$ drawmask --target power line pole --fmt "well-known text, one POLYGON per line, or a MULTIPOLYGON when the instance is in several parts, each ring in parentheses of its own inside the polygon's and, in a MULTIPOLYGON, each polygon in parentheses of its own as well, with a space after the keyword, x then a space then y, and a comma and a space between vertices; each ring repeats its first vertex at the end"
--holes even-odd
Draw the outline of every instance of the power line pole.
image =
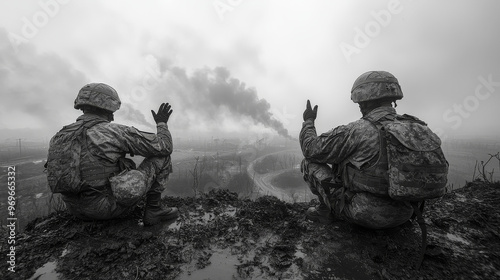
POLYGON ((22 155, 21 144, 21 139, 17 139, 19 144, 18 143, 19 147, 19 155, 21 156, 22 155))

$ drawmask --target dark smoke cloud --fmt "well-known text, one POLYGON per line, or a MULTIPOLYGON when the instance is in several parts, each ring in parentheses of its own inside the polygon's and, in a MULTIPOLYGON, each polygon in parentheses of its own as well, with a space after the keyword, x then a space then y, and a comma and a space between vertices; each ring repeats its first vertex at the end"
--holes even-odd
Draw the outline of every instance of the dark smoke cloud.
POLYGON ((149 128, 154 129, 155 129, 155 126, 151 123, 147 121, 143 113, 135 109, 134 109, 132 105, 128 103, 122 103, 122 104, 120 108, 115 114, 118 118, 129 121, 133 123, 143 125, 149 128))
MULTIPOLYGON (((2 99, 0 103, 0 116, 4 123, 13 115, 20 116, 19 128, 28 127, 40 128, 52 133, 74 120, 80 113, 73 110, 73 102, 79 89, 90 81, 86 75, 78 71, 69 63, 58 55, 47 53, 39 53, 31 43, 17 45, 17 52, 12 46, 5 30, 0 28, 0 95, 2 99)), ((255 124, 271 128, 284 137, 291 138, 281 122, 273 117, 270 104, 264 99, 259 99, 256 90, 248 87, 242 82, 230 76, 230 72, 224 67, 198 69, 189 75, 183 68, 169 66, 168 58, 157 56, 161 58, 158 64, 157 88, 154 102, 167 102, 171 101, 176 115, 189 114, 187 118, 177 118, 174 126, 186 128, 193 123, 206 128, 216 127, 219 131, 230 132, 219 124, 227 118, 245 126, 249 119, 255 124)), ((124 103, 116 115, 118 123, 125 119, 124 124, 141 125, 154 129, 153 122, 147 121, 145 115, 134 108, 135 104, 124 103)), ((136 105, 143 108, 144 104, 136 105)))
MULTIPOLYGON (((293 139, 280 121, 274 118, 270 111, 271 107, 269 103, 264 99, 259 99, 255 89, 246 87, 245 83, 241 82, 237 79, 231 77, 229 72, 226 68, 218 67, 213 69, 207 68, 197 70, 189 76, 184 69, 178 67, 174 67, 167 70, 163 75, 168 77, 170 81, 167 85, 167 87, 173 86, 177 95, 177 100, 180 104, 175 107, 181 110, 187 110, 195 113, 200 118, 199 121, 216 121, 226 117, 225 113, 228 112, 230 117, 235 119, 250 118, 255 124, 259 124, 274 130, 280 135, 287 138, 293 139)), ((171 89, 163 89, 166 91, 171 91, 171 89)))

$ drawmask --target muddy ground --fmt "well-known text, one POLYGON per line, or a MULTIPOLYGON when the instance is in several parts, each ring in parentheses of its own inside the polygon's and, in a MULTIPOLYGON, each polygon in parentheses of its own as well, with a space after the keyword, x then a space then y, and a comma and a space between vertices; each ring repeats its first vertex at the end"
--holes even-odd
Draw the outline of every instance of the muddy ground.
MULTIPOLYGON (((500 279, 500 185, 474 182, 437 200, 429 202, 425 212, 425 219, 428 231, 428 247, 420 270, 413 268, 420 252, 421 232, 417 223, 413 222, 392 230, 367 230, 340 221, 328 226, 316 224, 305 220, 304 213, 311 203, 285 203, 273 197, 262 197, 254 201, 238 199, 236 194, 225 190, 213 191, 199 199, 166 197, 163 203, 180 208, 181 216, 176 222, 144 228, 140 220, 140 207, 127 219, 105 222, 81 222, 63 211, 28 223, 25 232, 17 236, 16 258, 16 273, 8 272, 6 264, 2 262, 1 279, 109 279, 343 279, 500 279), (50 271, 41 274, 41 266, 50 271)), ((6 242, 2 242, 1 256, 8 254, 6 242)), ((3 227, 3 236, 7 234, 3 227)))

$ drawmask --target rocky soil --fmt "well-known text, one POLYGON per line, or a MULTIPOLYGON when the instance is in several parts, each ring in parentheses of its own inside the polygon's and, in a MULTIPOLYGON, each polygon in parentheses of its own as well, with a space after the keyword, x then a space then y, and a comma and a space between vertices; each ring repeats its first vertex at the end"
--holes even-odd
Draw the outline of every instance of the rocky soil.
MULTIPOLYGON (((6 263, 2 262, 1 279, 142 279, 377 279, 500 279, 500 184, 474 182, 437 200, 428 202, 424 215, 428 233, 428 245, 423 263, 419 270, 414 269, 421 247, 421 231, 415 220, 393 230, 368 230, 340 221, 328 226, 313 223, 305 219, 304 211, 315 202, 289 204, 267 195, 254 201, 238 199, 237 195, 226 190, 213 191, 198 198, 182 198, 166 197, 163 203, 180 208, 181 217, 176 221, 151 227, 142 227, 140 218, 141 206, 127 219, 104 222, 81 222, 65 212, 56 213, 30 222, 23 233, 17 236, 16 251, 16 273, 8 272, 6 263)), ((2 242, 1 256, 8 254, 7 242, 2 242)), ((8 231, 2 227, 2 233, 5 237, 8 231)))

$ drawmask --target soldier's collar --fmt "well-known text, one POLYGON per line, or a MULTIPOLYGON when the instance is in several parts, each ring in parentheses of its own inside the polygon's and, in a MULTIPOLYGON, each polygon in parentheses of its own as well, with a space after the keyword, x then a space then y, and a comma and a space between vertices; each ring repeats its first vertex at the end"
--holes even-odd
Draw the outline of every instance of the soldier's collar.
POLYGON ((384 106, 382 107, 378 107, 374 109, 364 116, 363 119, 366 119, 370 121, 374 122, 379 120, 385 116, 391 114, 396 114, 396 112, 395 108, 388 106, 384 106))
POLYGON ((100 115, 89 113, 85 113, 77 118, 77 121, 89 121, 99 119, 104 120, 109 122, 109 120, 105 117, 100 115))

